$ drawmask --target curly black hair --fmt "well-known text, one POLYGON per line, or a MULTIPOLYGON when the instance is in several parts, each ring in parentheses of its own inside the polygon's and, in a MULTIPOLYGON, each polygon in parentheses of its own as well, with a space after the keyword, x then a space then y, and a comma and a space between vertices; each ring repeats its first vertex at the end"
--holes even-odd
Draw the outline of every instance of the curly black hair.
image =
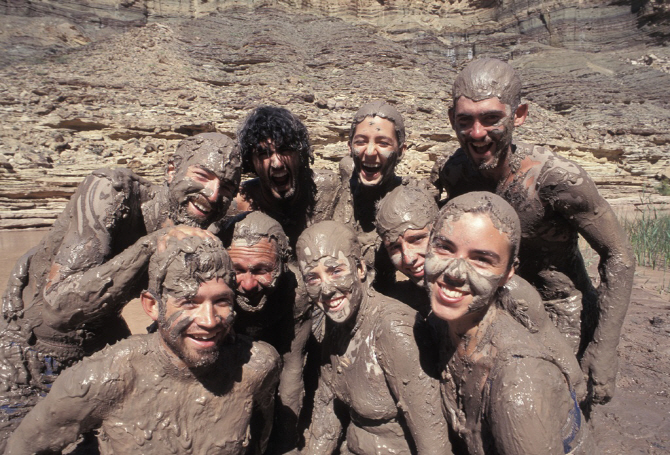
POLYGON ((255 173, 253 162, 253 156, 267 147, 266 142, 269 138, 276 150, 295 150, 299 152, 301 173, 303 176, 310 173, 310 165, 314 160, 313 153, 307 129, 298 117, 285 108, 269 106, 261 106, 254 109, 247 117, 239 129, 237 134, 242 160, 242 171, 255 173))

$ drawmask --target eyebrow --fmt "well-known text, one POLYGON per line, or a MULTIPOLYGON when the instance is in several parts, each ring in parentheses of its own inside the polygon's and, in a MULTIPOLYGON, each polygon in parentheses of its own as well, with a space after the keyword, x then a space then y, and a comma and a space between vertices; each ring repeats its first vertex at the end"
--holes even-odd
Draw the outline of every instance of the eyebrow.
MULTIPOLYGON (((489 110, 481 113, 477 116, 481 117, 489 115, 501 115, 506 116, 507 112, 503 110, 495 109, 493 110, 489 110)), ((455 116, 458 117, 474 117, 474 115, 470 113, 466 112, 464 113, 459 113, 455 116)))

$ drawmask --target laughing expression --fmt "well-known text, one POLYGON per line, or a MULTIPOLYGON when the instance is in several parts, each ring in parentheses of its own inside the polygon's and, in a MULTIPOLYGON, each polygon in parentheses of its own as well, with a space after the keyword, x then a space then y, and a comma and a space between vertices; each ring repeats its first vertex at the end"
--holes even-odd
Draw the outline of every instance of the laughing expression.
POLYGON ((236 191, 236 186, 234 181, 219 177, 211 170, 198 165, 185 163, 183 167, 184 171, 178 170, 168 180, 170 216, 176 223, 205 228, 219 217, 223 215, 228 208, 236 191))
POLYGON ((188 298, 176 298, 164 293, 163 302, 159 303, 159 312, 157 318, 158 325, 163 341, 179 360, 177 364, 190 368, 201 368, 213 365, 217 360, 220 347, 230 333, 234 316, 233 307, 234 295, 233 290, 220 278, 207 281, 199 285, 196 295, 188 298))
POLYGON ((276 150, 275 146, 269 138, 265 143, 260 144, 256 152, 253 157, 253 163, 256 174, 259 176, 262 190, 274 199, 281 200, 288 200, 295 196, 298 190, 298 176, 300 168, 300 156, 298 151, 294 150, 276 150))
POLYGON ((365 277, 364 265, 355 265, 353 260, 348 258, 340 251, 338 257, 326 256, 301 268, 308 295, 312 301, 323 310, 328 318, 337 323, 344 323, 357 313, 365 293, 364 286, 361 280, 365 277))
POLYGON ((400 151, 394 123, 387 119, 377 116, 373 117, 367 117, 357 125, 349 147, 355 164, 355 170, 362 185, 367 186, 378 186, 394 176, 395 167, 401 156, 404 149, 400 151))
POLYGON ((276 241, 263 237, 255 244, 249 245, 243 240, 234 241, 227 251, 232 261, 236 275, 238 303, 245 311, 260 311, 267 300, 267 296, 273 292, 280 273, 280 262, 277 256, 277 250, 276 241))
POLYGON ((512 135, 515 124, 515 118, 509 105, 504 104, 496 97, 490 98, 475 102, 465 96, 461 96, 450 113, 450 119, 462 148, 466 151, 469 158, 478 169, 484 171, 495 169, 508 154, 512 143, 512 135))
POLYGON ((428 242, 432 224, 430 224, 421 229, 408 229, 392 243, 386 237, 384 240, 384 245, 396 269, 403 273, 415 283, 421 286, 424 284, 424 268, 426 251, 428 247, 428 242))
POLYGON ((488 307, 493 301, 497 289, 505 284, 513 274, 513 268, 509 267, 510 253, 510 242, 508 236, 497 229, 486 214, 465 213, 455 221, 449 217, 439 221, 429 246, 425 264, 425 275, 430 296, 432 310, 438 317, 447 321, 458 321, 466 317, 482 317, 488 307))

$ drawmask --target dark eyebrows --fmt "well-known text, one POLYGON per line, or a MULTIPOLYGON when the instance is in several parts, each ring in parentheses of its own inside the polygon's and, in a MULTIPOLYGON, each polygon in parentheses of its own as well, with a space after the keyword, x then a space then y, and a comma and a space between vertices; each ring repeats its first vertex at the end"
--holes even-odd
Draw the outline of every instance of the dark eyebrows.
MULTIPOLYGON (((476 116, 478 117, 484 117, 494 115, 499 116, 503 116, 501 117, 507 116, 507 112, 503 110, 496 109, 485 111, 476 116)), ((458 113, 456 114, 456 118, 471 118, 475 117, 473 114, 466 112, 462 113, 458 113)))
POLYGON ((498 254, 492 251, 486 250, 474 250, 473 253, 482 256, 488 257, 494 260, 495 261, 499 262, 501 258, 498 254))

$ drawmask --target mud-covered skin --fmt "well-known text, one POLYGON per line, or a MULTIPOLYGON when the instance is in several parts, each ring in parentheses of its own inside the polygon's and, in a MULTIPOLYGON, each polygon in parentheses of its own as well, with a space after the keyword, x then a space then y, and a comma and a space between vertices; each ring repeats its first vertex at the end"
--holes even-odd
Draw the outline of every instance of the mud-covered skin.
POLYGON ((378 453, 419 454, 450 454, 446 424, 440 410, 436 380, 430 376, 433 348, 426 338, 429 330, 417 313, 404 304, 371 291, 371 295, 363 302, 356 318, 356 328, 340 327, 328 319, 323 347, 324 362, 317 391, 314 415, 303 454, 331 454, 337 447, 339 438, 345 428, 336 414, 336 408, 344 405, 351 421, 346 429, 346 453, 363 454, 378 453))
POLYGON ((313 181, 316 189, 314 194, 308 193, 304 185, 299 187, 300 191, 289 200, 283 201, 267 198, 260 185, 260 180, 256 178, 243 182, 238 195, 235 200, 235 207, 231 209, 230 214, 256 210, 263 212, 279 222, 289 239, 290 246, 294 248, 298 237, 306 227, 324 220, 332 219, 334 210, 339 194, 339 178, 335 173, 325 170, 314 170, 313 175, 313 181))
POLYGON ((311 332, 311 308, 306 298, 298 299, 296 293, 298 286, 296 276, 299 272, 293 264, 282 274, 277 283, 277 291, 269 296, 263 309, 255 312, 248 312, 236 307, 235 333, 249 336, 255 340, 267 342, 277 350, 282 359, 282 363, 275 406, 275 421, 267 453, 282 453, 295 447, 297 438, 296 429, 304 395, 303 371, 306 345, 311 332))
POLYGON ((75 440, 79 433, 99 428, 100 454, 124 453, 169 454, 226 454, 263 453, 268 433, 279 361, 276 351, 266 344, 239 337, 222 346, 218 362, 206 378, 197 378, 190 370, 175 368, 157 334, 131 337, 86 359, 64 372, 54 384, 50 393, 23 421, 8 443, 6 454, 46 453, 52 450, 60 450, 75 440), (261 428, 259 435, 252 434, 253 428, 261 428), (253 441, 258 441, 253 448, 246 447, 253 441))
POLYGON ((368 265, 373 265, 376 272, 375 281, 375 288, 381 290, 390 288, 395 282, 395 269, 384 248, 382 240, 376 229, 375 221, 376 205, 381 199, 400 185, 413 186, 424 189, 430 186, 427 181, 395 176, 385 182, 382 186, 368 187, 360 184, 353 167, 351 157, 345 157, 340 161, 341 189, 332 219, 348 225, 354 229, 358 234, 363 251, 363 257, 368 265))
POLYGON ((590 454, 597 453, 586 422, 571 392, 573 388, 569 373, 562 364, 523 327, 508 314, 493 304, 488 310, 474 336, 461 338, 457 346, 451 345, 447 327, 440 350, 441 388, 444 412, 451 426, 462 441, 469 455, 524 454, 590 454))
POLYGON ((439 409, 434 368, 434 349, 428 340, 429 330, 422 317, 406 305, 376 293, 370 288, 370 277, 361 258, 361 247, 353 230, 342 223, 331 221, 312 226, 301 235, 297 245, 298 260, 311 297, 327 309, 326 334, 322 344, 322 367, 311 424, 306 436, 305 454, 330 454, 336 450, 345 425, 339 418, 348 413, 350 421, 346 430, 346 437, 341 452, 361 454, 378 453, 450 453, 446 424, 439 409))
MULTIPOLYGON (((0 364, 0 382, 9 384, 0 399, 11 406, 30 405, 31 396, 42 393, 45 387, 42 383, 79 359, 131 334, 120 313, 123 306, 146 286, 148 263, 160 240, 172 235, 181 236, 196 228, 182 226, 174 227, 175 221, 171 216, 169 200, 171 196, 169 182, 187 181, 186 170, 208 169, 220 179, 216 184, 216 199, 208 186, 192 181, 186 185, 195 192, 183 192, 181 200, 186 204, 202 190, 202 196, 219 200, 219 217, 225 209, 224 197, 230 198, 239 181, 239 157, 231 140, 221 134, 207 133, 181 142, 176 152, 169 160, 166 181, 162 186, 155 186, 126 169, 103 169, 95 171, 82 182, 49 232, 36 247, 19 261, 13 270, 3 301, 3 320, 0 324, 0 359, 7 357, 6 348, 23 352, 25 366, 32 374, 15 376, 10 373, 14 367, 6 368, 0 364), (40 359, 50 360, 30 363, 33 353, 40 359), (228 170, 227 165, 238 166, 228 170)), ((15 416, 0 412, 0 422, 15 416)), ((4 435, 0 435, 0 445, 4 443, 4 435)))
POLYGON ((598 192, 592 180, 580 166, 541 147, 516 143, 508 160, 511 172, 499 182, 484 178, 472 165, 462 148, 435 166, 432 176, 433 182, 451 198, 472 190, 486 190, 498 193, 515 208, 521 220, 522 234, 518 273, 538 289, 552 318, 571 343, 579 356, 582 369, 588 374, 594 402, 607 402, 612 397, 618 364, 616 350, 623 321, 629 302, 634 271, 634 258, 628 241, 611 208, 598 192), (593 288, 577 246, 578 234, 582 235, 600 256, 600 284, 597 290, 593 288))

